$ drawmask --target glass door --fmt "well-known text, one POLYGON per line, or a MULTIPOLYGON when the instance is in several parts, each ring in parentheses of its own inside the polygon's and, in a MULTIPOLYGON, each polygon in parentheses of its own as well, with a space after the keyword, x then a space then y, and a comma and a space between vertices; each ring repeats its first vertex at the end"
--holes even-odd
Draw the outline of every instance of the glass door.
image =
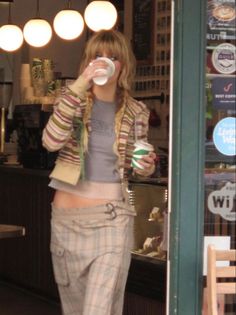
MULTIPOLYGON (((236 177, 235 173, 236 163, 236 149, 235 144, 236 128, 235 79, 236 69, 235 32, 236 14, 235 1, 231 1, 207 0, 207 7, 206 58, 206 107, 205 120, 206 124, 205 143, 205 180, 204 185, 205 193, 204 216, 204 288, 203 315, 207 313, 206 292, 205 288, 206 266, 207 262, 206 255, 208 245, 213 244, 216 249, 236 249, 236 233, 235 229, 236 217, 236 206, 235 202, 236 198, 236 177)), ((218 300, 219 314, 234 314, 236 310, 236 298, 232 295, 218 296, 218 300)))

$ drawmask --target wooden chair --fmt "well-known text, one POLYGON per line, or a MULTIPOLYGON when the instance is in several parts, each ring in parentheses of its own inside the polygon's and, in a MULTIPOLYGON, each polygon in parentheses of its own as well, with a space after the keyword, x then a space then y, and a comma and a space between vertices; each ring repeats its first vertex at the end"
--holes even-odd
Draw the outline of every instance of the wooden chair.
POLYGON ((236 265, 222 266, 217 266, 216 261, 232 261, 236 262, 236 250, 217 250, 213 245, 209 245, 207 249, 207 297, 208 311, 208 315, 218 315, 217 294, 236 294, 236 265))

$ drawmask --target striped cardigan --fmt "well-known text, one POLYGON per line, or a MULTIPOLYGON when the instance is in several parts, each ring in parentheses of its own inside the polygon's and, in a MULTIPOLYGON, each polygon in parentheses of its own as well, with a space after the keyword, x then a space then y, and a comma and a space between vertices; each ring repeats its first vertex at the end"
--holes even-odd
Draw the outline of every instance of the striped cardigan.
MULTIPOLYGON (((49 177, 75 185, 78 181, 81 175, 81 144, 77 137, 81 135, 83 124, 83 116, 86 106, 86 102, 73 92, 68 88, 63 91, 61 96, 55 101, 54 110, 43 132, 42 142, 44 147, 49 151, 59 151, 55 166, 49 177)), ((130 96, 125 105, 125 110, 117 139, 118 167, 122 181, 127 179, 128 171, 131 167, 131 160, 134 147, 135 137, 139 140, 147 140, 149 112, 144 104, 135 100, 130 96)), ((91 129, 91 123, 89 118, 87 127, 89 132, 91 129)), ((146 173, 143 175, 151 175, 146 173)))

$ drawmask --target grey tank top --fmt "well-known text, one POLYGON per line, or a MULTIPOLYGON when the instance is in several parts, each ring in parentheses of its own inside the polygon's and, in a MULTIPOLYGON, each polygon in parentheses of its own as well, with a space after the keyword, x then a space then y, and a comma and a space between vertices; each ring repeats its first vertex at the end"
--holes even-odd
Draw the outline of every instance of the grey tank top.
POLYGON ((109 182, 111 183, 120 182, 120 178, 119 173, 117 169, 117 162, 118 156, 114 153, 113 146, 116 138, 115 133, 115 121, 116 103, 110 102, 106 102, 96 99, 95 100, 92 108, 91 119, 91 131, 89 135, 88 144, 88 150, 85 156, 85 179, 89 181, 104 182, 109 182))

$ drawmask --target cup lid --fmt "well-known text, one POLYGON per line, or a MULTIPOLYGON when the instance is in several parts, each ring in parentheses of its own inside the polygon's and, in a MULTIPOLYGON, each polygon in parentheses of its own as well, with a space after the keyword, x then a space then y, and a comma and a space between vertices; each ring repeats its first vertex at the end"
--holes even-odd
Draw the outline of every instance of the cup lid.
POLYGON ((93 82, 98 85, 103 85, 108 81, 108 77, 106 74, 98 77, 93 78, 93 82))
POLYGON ((115 66, 114 64, 109 58, 105 57, 99 57, 98 59, 105 61, 109 66, 107 69, 99 69, 96 71, 101 71, 102 74, 102 72, 105 73, 97 77, 93 78, 93 82, 98 85, 103 85, 107 82, 109 77, 110 77, 114 74, 115 70, 115 66))
POLYGON ((149 143, 142 140, 137 140, 139 141, 136 141, 134 145, 135 147, 135 149, 144 149, 149 151, 153 151, 154 149, 153 145, 149 143))

